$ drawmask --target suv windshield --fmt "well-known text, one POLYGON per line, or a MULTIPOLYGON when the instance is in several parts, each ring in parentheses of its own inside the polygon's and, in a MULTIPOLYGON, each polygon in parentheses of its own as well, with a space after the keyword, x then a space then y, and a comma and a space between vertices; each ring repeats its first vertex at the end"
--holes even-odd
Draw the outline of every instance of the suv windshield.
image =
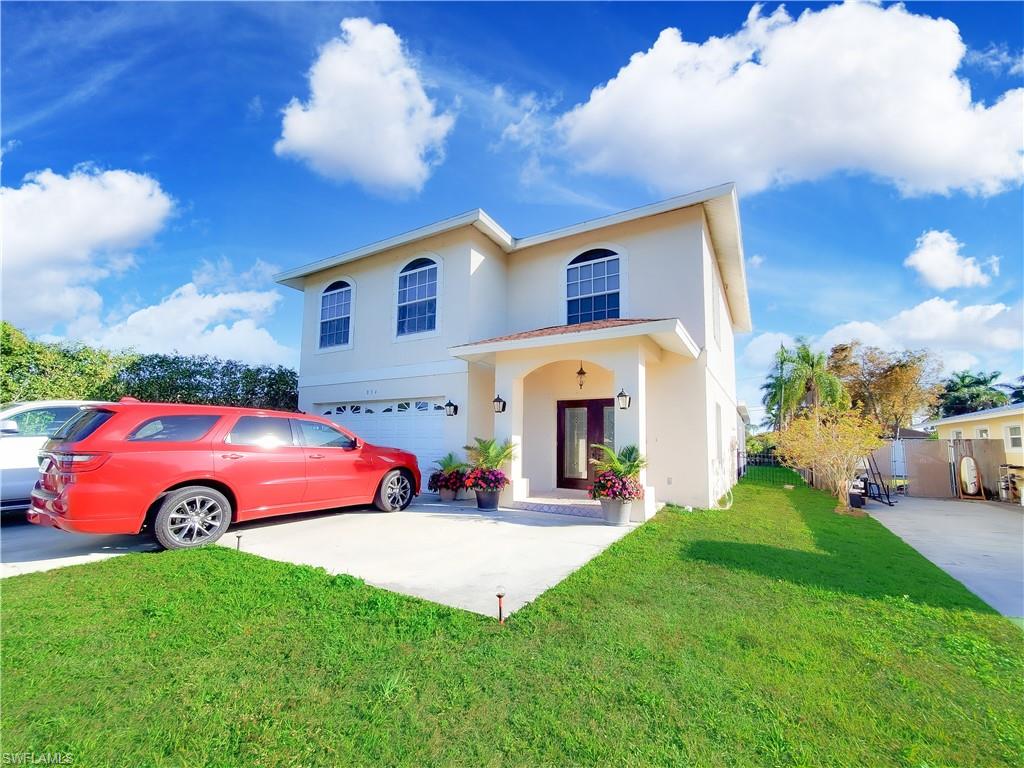
POLYGON ((52 439, 69 442, 74 442, 84 439, 93 433, 113 415, 112 411, 97 409, 84 409, 67 421, 53 434, 52 439))

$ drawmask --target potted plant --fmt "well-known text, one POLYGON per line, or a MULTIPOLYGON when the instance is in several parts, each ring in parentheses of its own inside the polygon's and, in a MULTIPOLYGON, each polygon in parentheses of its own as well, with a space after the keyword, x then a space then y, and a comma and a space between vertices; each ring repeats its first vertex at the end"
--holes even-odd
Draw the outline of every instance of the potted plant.
POLYGON ((465 477, 464 488, 475 490, 478 509, 497 509, 499 493, 510 482, 500 467, 514 456, 514 445, 509 441, 499 444, 493 439, 474 438, 476 445, 464 447, 471 465, 465 477))
POLYGON ((633 500, 643 498, 643 489, 639 481, 639 473, 648 463, 635 445, 624 446, 618 453, 604 444, 594 444, 593 447, 602 451, 604 458, 591 460, 597 471, 595 479, 589 490, 590 497, 600 501, 605 522, 614 525, 626 525, 630 519, 633 500))
POLYGON ((450 501, 454 500, 458 491, 464 487, 466 464, 451 452, 435 462, 438 469, 433 472, 428 481, 428 490, 439 493, 441 501, 450 501))

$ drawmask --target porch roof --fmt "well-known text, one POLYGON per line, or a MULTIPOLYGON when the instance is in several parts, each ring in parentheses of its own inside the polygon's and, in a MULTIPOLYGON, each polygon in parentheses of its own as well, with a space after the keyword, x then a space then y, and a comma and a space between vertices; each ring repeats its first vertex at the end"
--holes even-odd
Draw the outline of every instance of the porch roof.
POLYGON ((556 345, 584 343, 614 339, 647 336, 663 349, 693 359, 699 357, 699 348, 678 318, 656 319, 608 319, 570 325, 550 326, 491 338, 452 347, 448 350, 452 356, 469 361, 478 361, 499 352, 543 347, 556 345))

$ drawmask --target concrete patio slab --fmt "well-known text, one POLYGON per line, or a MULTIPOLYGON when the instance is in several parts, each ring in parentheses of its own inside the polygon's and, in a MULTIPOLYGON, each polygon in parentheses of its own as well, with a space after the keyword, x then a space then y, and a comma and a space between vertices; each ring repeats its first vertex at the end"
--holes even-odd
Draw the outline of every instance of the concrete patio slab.
POLYGON ((504 586, 506 613, 517 610, 572 573, 636 526, 613 527, 588 518, 512 509, 481 511, 471 502, 436 503, 418 502, 403 512, 385 513, 363 509, 245 524, 231 528, 220 544, 235 547, 237 534, 241 534, 240 549, 271 559, 321 567, 331 573, 354 575, 375 586, 483 614, 497 615, 496 588, 504 586))
POLYGON ((996 610, 1006 616, 1018 619, 1024 616, 1024 509, 1004 503, 901 497, 893 508, 872 503, 869 513, 923 555, 962 583, 996 610))

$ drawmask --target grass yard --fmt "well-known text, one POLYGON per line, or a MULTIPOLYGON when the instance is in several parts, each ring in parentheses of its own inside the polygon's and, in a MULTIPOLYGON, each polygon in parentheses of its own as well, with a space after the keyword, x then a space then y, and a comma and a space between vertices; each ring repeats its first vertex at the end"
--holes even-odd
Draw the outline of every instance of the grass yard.
POLYGON ((801 486, 791 491, 754 482, 740 484, 732 511, 687 513, 669 508, 522 611, 504 628, 484 618, 369 587, 360 582, 216 547, 192 552, 129 555, 99 563, 13 578, 2 582, 2 751, 67 752, 82 766, 230 765, 817 766, 1020 766, 1024 759, 1024 634, 871 519, 834 515, 832 498, 801 486))

